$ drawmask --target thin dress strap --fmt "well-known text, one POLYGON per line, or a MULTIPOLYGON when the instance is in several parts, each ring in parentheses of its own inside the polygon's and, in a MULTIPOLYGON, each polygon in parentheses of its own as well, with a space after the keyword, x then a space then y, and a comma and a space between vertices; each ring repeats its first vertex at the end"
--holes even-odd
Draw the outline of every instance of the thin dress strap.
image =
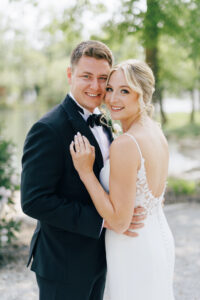
POLYGON ((135 143, 137 146, 138 150, 140 154, 141 160, 142 162, 144 160, 142 154, 141 150, 137 141, 134 136, 128 133, 124 133, 124 135, 126 135, 130 137, 135 143))

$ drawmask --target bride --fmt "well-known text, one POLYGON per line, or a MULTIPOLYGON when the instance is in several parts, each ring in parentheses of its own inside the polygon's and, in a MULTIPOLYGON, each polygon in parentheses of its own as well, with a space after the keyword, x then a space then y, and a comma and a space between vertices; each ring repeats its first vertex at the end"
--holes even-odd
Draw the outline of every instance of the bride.
POLYGON ((129 60, 118 65, 112 69, 108 79, 105 101, 110 111, 113 120, 120 120, 123 128, 123 134, 114 140, 110 148, 110 158, 105 164, 100 174, 101 185, 93 171, 95 152, 94 148, 85 137, 78 133, 70 146, 70 150, 74 165, 82 181, 87 189, 96 208, 110 229, 106 230, 106 243, 107 275, 104 300, 173 300, 174 241, 163 211, 162 205, 167 179, 169 154, 167 142, 160 127, 151 117, 151 100, 154 87, 154 77, 152 71, 145 63, 134 60, 129 60), (140 234, 134 239, 122 234, 128 229, 131 222, 132 212, 135 206, 143 206, 147 212, 144 228, 140 229, 140 234))

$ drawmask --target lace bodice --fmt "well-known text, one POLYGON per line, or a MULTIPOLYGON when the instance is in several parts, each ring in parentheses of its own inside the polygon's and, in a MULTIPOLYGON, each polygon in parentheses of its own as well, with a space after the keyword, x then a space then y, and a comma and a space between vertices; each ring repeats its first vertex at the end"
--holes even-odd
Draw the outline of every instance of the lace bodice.
MULTIPOLYGON (((137 146, 141 159, 141 164, 140 168, 137 173, 136 190, 135 206, 141 206, 145 208, 147 212, 147 214, 152 214, 154 210, 156 210, 162 203, 166 187, 166 182, 162 193, 159 197, 155 197, 152 193, 152 192, 149 188, 147 178, 145 164, 145 159, 143 158, 141 150, 136 140, 132 135, 128 133, 123 133, 128 136, 134 141, 137 146)), ((110 167, 109 162, 108 160, 101 172, 100 177, 101 182, 105 189, 108 191, 109 187, 109 179, 110 167)))
MULTIPOLYGON (((174 254, 174 241, 162 208, 162 202, 164 191, 159 197, 155 197, 149 188, 145 169, 146 165, 139 146, 135 138, 131 134, 126 134, 136 143, 141 159, 141 164, 137 173, 136 186, 135 206, 142 206, 146 208, 148 217, 142 221, 145 225, 139 230, 127 229, 130 231, 135 231, 139 234, 137 238, 132 238, 124 234, 120 234, 112 230, 107 229, 105 236, 107 271, 105 290, 103 300, 128 300, 132 299, 143 300, 174 300, 173 291, 174 254)), ((108 192, 109 186, 110 163, 108 159, 100 174, 100 179, 103 186, 108 192)))
POLYGON ((152 193, 152 192, 149 188, 147 178, 145 164, 145 159, 143 158, 141 150, 137 141, 134 136, 128 133, 125 133, 125 135, 129 136, 135 143, 137 146, 141 159, 141 164, 140 169, 139 169, 137 174, 136 191, 136 199, 135 204, 136 206, 141 205, 146 209, 148 214, 152 214, 153 210, 157 207, 162 204, 166 186, 166 182, 163 191, 159 197, 155 197, 152 193))

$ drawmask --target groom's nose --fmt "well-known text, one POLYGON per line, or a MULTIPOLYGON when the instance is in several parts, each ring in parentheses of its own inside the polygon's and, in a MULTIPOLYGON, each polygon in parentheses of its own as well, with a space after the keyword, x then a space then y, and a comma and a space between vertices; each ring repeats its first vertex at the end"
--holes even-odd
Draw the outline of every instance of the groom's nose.
POLYGON ((99 83, 98 78, 93 78, 93 79, 90 84, 90 88, 92 88, 94 90, 98 90, 99 88, 99 83))

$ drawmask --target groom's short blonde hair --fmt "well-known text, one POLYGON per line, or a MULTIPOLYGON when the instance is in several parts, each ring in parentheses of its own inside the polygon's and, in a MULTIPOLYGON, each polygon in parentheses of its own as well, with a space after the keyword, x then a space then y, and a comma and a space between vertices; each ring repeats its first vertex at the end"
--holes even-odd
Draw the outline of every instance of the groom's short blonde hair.
POLYGON ((96 59, 105 59, 109 64, 111 68, 113 64, 113 56, 111 50, 103 43, 99 41, 91 40, 87 40, 89 41, 84 41, 77 45, 77 46, 72 52, 70 61, 72 70, 74 68, 82 56, 91 57, 95 58, 96 59))

